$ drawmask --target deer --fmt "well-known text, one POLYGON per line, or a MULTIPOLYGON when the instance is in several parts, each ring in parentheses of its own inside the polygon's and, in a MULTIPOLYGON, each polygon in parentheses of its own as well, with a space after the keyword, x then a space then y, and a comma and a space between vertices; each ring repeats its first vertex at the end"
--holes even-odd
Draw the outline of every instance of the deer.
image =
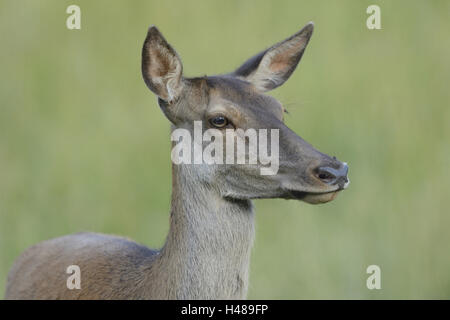
POLYGON ((249 270, 250 256, 255 234, 255 217, 253 199, 276 198, 298 200, 312 204, 327 203, 349 185, 347 164, 319 151, 284 124, 285 109, 279 101, 265 93, 282 85, 292 74, 302 57, 313 32, 314 25, 311 21, 295 34, 253 56, 234 71, 224 74, 189 78, 184 76, 181 58, 155 25, 149 28, 143 45, 141 70, 145 84, 156 95, 159 107, 170 123, 172 132, 179 127, 192 132, 194 121, 200 121, 203 127, 219 130, 256 128, 277 129, 279 133, 279 168, 276 174, 262 175, 259 170, 263 164, 172 164, 172 186, 169 231, 163 247, 155 251, 124 237, 87 232, 78 233, 40 242, 24 251, 14 263, 8 276, 5 299, 246 299, 249 283, 249 270), (66 268, 72 265, 80 266, 80 288, 68 289, 66 268))

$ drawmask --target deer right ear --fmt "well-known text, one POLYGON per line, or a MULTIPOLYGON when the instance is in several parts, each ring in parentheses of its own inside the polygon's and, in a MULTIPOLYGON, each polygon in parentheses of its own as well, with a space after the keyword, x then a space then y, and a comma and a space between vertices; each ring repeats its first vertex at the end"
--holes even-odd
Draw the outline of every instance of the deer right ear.
POLYGON ((311 36, 315 25, 311 22, 294 35, 275 45, 263 51, 251 58, 235 71, 231 74, 237 77, 241 78, 253 84, 259 90, 263 92, 271 90, 283 84, 291 75, 297 66, 303 54, 311 36))
POLYGON ((182 89, 182 65, 181 60, 175 50, 169 45, 160 32, 155 26, 151 26, 148 31, 142 50, 142 74, 145 82, 149 89, 153 92, 160 98, 170 104, 178 98, 182 89))

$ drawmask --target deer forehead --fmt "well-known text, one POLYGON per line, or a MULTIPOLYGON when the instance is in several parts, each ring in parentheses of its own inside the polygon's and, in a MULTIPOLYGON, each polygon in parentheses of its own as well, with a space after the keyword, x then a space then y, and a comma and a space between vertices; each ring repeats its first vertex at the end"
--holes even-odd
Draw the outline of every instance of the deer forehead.
POLYGON ((248 84, 243 85, 242 88, 235 86, 231 88, 223 84, 220 86, 213 86, 209 91, 209 100, 208 113, 222 113, 239 119, 250 118, 256 121, 262 113, 274 117, 279 120, 283 121, 283 115, 284 109, 281 103, 277 99, 259 92, 252 86, 248 84))

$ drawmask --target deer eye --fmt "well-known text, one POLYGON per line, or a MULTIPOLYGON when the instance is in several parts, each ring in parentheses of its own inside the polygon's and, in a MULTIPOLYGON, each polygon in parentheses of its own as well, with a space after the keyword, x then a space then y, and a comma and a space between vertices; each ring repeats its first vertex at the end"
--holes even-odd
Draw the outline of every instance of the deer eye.
POLYGON ((227 118, 223 116, 216 116, 212 118, 209 121, 211 125, 217 128, 222 128, 228 125, 229 122, 227 118))

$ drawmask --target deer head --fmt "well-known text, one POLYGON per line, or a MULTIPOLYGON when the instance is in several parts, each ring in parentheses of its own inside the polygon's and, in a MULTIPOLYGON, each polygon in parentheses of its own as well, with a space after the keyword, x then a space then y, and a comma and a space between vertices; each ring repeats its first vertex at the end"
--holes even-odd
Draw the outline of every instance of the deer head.
MULTIPOLYGON (((282 85, 292 74, 302 57, 313 31, 313 24, 309 23, 297 33, 252 57, 233 72, 223 75, 194 78, 184 77, 181 59, 155 26, 150 27, 142 50, 142 72, 145 82, 152 92, 157 95, 160 108, 171 123, 174 130, 182 128, 195 135, 195 123, 203 129, 214 129, 214 140, 223 139, 222 147, 239 138, 249 140, 249 136, 242 133, 250 129, 276 131, 278 136, 272 136, 269 148, 272 153, 278 150, 277 169, 273 174, 261 174, 264 165, 261 161, 246 164, 228 163, 225 159, 222 163, 192 164, 193 179, 217 189, 221 196, 232 199, 276 198, 297 199, 312 203, 321 203, 333 200, 338 192, 346 188, 349 184, 347 176, 348 168, 347 164, 318 151, 284 124, 282 103, 265 93, 282 85)), ((234 159, 242 155, 246 160, 252 157, 251 148, 235 150, 234 159)))

